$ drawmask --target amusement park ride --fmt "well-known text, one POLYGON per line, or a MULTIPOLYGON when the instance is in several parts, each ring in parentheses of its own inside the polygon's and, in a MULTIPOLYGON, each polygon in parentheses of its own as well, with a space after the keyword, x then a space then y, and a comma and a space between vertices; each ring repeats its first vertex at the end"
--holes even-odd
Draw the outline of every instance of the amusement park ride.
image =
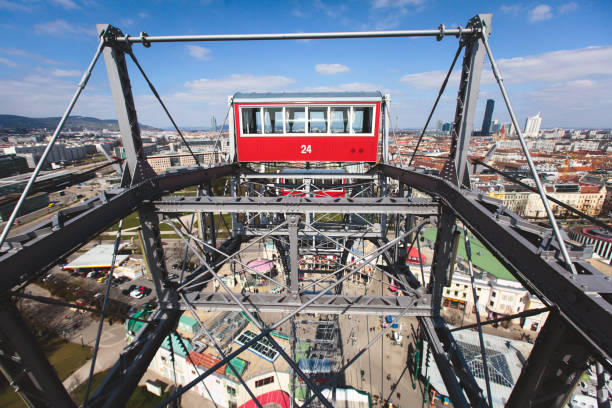
MULTIPOLYGON (((470 191, 467 154, 484 60, 487 54, 516 130, 518 125, 488 43, 492 15, 484 14, 473 17, 464 28, 423 30, 337 33, 175 36, 128 36, 110 25, 98 25, 100 42, 94 57, 48 146, 55 142, 101 53, 104 57, 126 154, 121 188, 105 192, 20 235, 7 237, 11 226, 45 159, 43 155, 0 239, 0 291, 0 366, 5 376, 30 407, 75 407, 72 401, 14 303, 24 287, 107 228, 136 210, 139 214, 145 261, 151 274, 159 306, 135 340, 127 346, 102 383, 87 397, 84 407, 123 407, 165 338, 175 330, 183 310, 241 310, 260 330, 189 384, 176 390, 165 402, 169 403, 254 343, 265 338, 291 367, 294 376, 311 388, 312 396, 300 406, 307 406, 312 402, 331 407, 318 385, 296 365, 295 357, 283 350, 269 333, 288 321, 295 328, 295 318, 304 313, 388 315, 395 321, 403 316, 415 316, 455 407, 486 407, 492 405, 487 371, 487 389, 483 391, 477 384, 440 312, 443 289, 451 282, 460 228, 466 228, 489 249, 526 289, 546 304, 549 315, 508 401, 506 407, 563 407, 587 365, 595 362, 610 373, 612 281, 579 258, 580 253, 566 249, 519 130, 518 135, 550 219, 552 230, 528 223, 505 208, 498 200, 470 191), (131 58, 168 114, 164 104, 134 55, 133 45, 140 43, 148 48, 155 42, 320 39, 370 37, 435 37, 439 41, 451 37, 458 39, 458 48, 438 99, 459 56, 463 52, 456 111, 451 134, 451 149, 443 172, 435 175, 406 163, 396 166, 389 164, 389 97, 378 93, 259 94, 239 93, 230 98, 230 153, 227 162, 198 166, 184 171, 155 175, 145 157, 125 58, 131 58), (232 292, 218 274, 224 264, 238 261, 246 248, 273 239, 283 269, 275 279, 280 293, 232 292), (169 225, 198 260, 199 268, 177 280, 169 279, 160 232, 160 224, 169 225), (406 254, 426 224, 437 228, 430 282, 423 288, 416 278, 422 258, 417 255, 406 262, 406 254), (397 289, 388 296, 359 296, 345 293, 343 284, 351 277, 364 274, 367 267, 380 282, 397 289), (300 280, 300 261, 304 256, 322 253, 322 247, 338 261, 334 267, 313 281, 300 280), (195 213, 201 227, 200 236, 180 220, 177 215, 195 213), (223 234, 214 214, 231 214, 231 224, 223 234), (280 312, 278 322, 263 324, 259 314, 268 312, 280 312), (170 193, 197 185, 198 196, 175 196, 170 193), (366 254, 353 247, 357 241, 371 242, 374 249, 366 254), (227 194, 214 195, 212 184, 225 182, 227 194), (218 280, 220 291, 207 291, 205 282, 218 280)), ((328 387, 358 358, 360 354, 336 368, 328 387)), ((115 250, 121 237, 119 226, 115 250)))

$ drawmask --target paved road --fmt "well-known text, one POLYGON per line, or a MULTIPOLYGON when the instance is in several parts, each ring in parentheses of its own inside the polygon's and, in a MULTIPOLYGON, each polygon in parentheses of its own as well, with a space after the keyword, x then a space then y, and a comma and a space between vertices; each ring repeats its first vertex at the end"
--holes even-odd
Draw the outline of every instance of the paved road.
MULTIPOLYGON (((411 336, 411 324, 416 328, 418 323, 415 317, 404 317, 399 322, 402 328, 399 330, 403 338, 401 345, 396 345, 394 341, 388 337, 394 329, 390 329, 367 351, 347 369, 345 378, 348 385, 367 392, 373 396, 377 395, 397 407, 408 408, 420 408, 422 400, 422 391, 418 383, 415 391, 412 387, 412 379, 408 363, 408 351, 410 343, 414 347, 411 336)), ((346 316, 341 316, 340 321, 343 349, 343 357, 345 361, 353 357, 381 331, 382 316, 354 316, 350 319, 346 316)), ((380 283, 372 282, 367 291, 367 295, 390 295, 386 288, 382 288, 380 283)), ((364 288, 362 284, 349 283, 346 288, 349 293, 364 294, 364 288)))
MULTIPOLYGON (((100 345, 96 360, 94 374, 101 372, 110 368, 114 365, 125 345, 125 330, 122 324, 116 324, 110 325, 105 320, 100 341, 100 345)), ((81 338, 85 345, 94 347, 99 322, 91 321, 91 323, 78 332, 74 333, 67 339, 75 343, 81 344, 81 338)), ((66 379, 63 383, 67 390, 71 391, 83 382, 87 381, 91 366, 91 361, 90 359, 66 379)))

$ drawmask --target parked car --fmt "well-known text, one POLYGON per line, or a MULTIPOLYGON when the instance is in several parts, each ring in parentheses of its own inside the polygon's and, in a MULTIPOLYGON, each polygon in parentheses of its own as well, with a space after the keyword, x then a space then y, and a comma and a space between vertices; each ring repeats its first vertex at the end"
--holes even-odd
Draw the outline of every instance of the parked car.
POLYGON ((100 283, 104 282, 108 277, 108 275, 104 275, 100 277, 96 280, 100 283))
POLYGON ((143 292, 142 293, 139 289, 135 289, 129 293, 130 296, 137 299, 143 298, 145 296, 143 292))
POLYGON ((180 276, 175 273, 170 273, 169 275, 168 273, 168 278, 171 279, 175 279, 180 278, 178 277, 180 276))
POLYGON ((123 290, 122 293, 123 294, 127 296, 131 294, 131 292, 137 287, 136 285, 132 285, 128 288, 123 290))

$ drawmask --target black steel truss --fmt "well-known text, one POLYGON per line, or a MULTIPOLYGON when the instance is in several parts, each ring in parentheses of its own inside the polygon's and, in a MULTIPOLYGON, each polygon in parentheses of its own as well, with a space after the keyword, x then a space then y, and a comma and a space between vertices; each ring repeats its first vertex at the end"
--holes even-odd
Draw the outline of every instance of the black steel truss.
MULTIPOLYGON (((5 296, 0 307, 3 324, 0 339, 0 367, 13 386, 18 387, 27 404, 34 406, 74 406, 8 295, 15 286, 30 282, 107 228, 136 210, 140 216, 146 263, 154 281, 159 307, 85 405, 90 407, 124 405, 166 336, 174 331, 183 310, 239 310, 249 313, 283 312, 288 315, 271 327, 262 325, 260 333, 172 396, 173 400, 264 336, 276 343, 269 333, 277 324, 293 319, 297 313, 357 314, 416 315, 454 405, 484 407, 488 405, 449 330, 439 314, 442 290, 451 281, 457 235, 455 223, 459 219, 508 269, 520 283, 545 303, 552 313, 507 406, 562 406, 588 360, 595 359, 610 369, 612 333, 611 307, 612 281, 584 262, 575 261, 576 275, 563 265, 562 244, 553 241, 551 231, 531 224, 503 208, 498 201, 461 188, 470 182, 466 157, 484 57, 482 34, 490 31, 491 15, 474 16, 466 28, 456 32, 465 51, 449 160, 440 178, 422 171, 379 164, 364 174, 346 174, 352 181, 346 198, 296 197, 272 197, 279 175, 258 173, 248 167, 229 162, 155 177, 144 156, 125 56, 132 55, 131 42, 147 43, 147 35, 131 39, 112 26, 99 26, 105 60, 127 157, 128 187, 103 193, 79 206, 60 212, 54 220, 43 222, 27 232, 7 239, 0 252, 0 294, 5 296), (237 255, 248 246, 266 237, 273 239, 280 256, 286 281, 279 284, 287 290, 279 294, 267 294, 201 291, 208 281, 221 280, 217 273, 226 262, 239 263, 237 255), (168 222, 201 261, 201 266, 176 285, 168 279, 159 231, 162 214, 169 216, 184 212, 205 213, 201 240, 183 223, 179 229, 169 218, 168 222), (343 283, 352 275, 361 275, 363 266, 349 260, 355 240, 373 241, 377 248, 360 259, 380 272, 383 279, 394 279, 404 296, 357 296, 342 294, 343 283), (437 221, 438 229, 430 286, 418 288, 402 254, 410 239, 430 218, 437 221), (310 285, 298 282, 300 256, 332 253, 316 247, 301 248, 309 239, 328 241, 341 259, 334 272, 310 285), (387 184, 392 180, 430 195, 430 200, 391 195, 387 184), (232 224, 228 239, 217 247, 218 228, 213 213, 232 213, 232 224), (228 176, 232 197, 213 197, 211 182, 228 176), (198 197, 163 197, 188 186, 200 186, 198 197), (317 214, 342 214, 342 221, 317 218, 317 214), (395 222, 395 239, 388 239, 387 226, 395 222), (319 285, 319 294, 302 293, 303 289, 319 285), (246 196, 240 196, 241 179, 246 185, 246 196), (385 268, 375 265, 379 257, 385 258, 385 268), (427 219, 417 225, 416 218, 427 219)), ((284 351, 280 350, 296 375, 308 383, 323 405, 331 405, 284 351)), ((365 348, 335 374, 332 382, 363 353, 365 348)), ((440 39, 446 34, 443 25, 435 34, 440 39)), ((283 176, 304 179, 308 173, 283 176)))

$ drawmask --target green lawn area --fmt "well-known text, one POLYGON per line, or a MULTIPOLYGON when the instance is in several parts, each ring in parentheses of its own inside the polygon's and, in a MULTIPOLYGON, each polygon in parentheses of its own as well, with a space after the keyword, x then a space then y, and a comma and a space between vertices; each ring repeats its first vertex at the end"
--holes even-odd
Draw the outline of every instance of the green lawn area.
MULTIPOLYGON (((471 249, 472 263, 479 268, 498 278, 509 280, 516 280, 512 275, 490 252, 478 239, 469 233, 469 237, 471 249)), ((423 231, 424 238, 431 242, 435 242, 437 231, 435 228, 429 228, 423 231)), ((465 250, 463 231, 461 231, 461 234, 458 251, 458 255, 465 260, 467 260, 467 256, 465 250)))
MULTIPOLYGON (((126 404, 127 407, 134 407, 138 408, 151 407, 155 407, 169 396, 169 392, 166 392, 160 397, 154 395, 148 392, 145 387, 137 387, 126 404)), ((74 401, 79 405, 83 403, 86 389, 86 382, 75 389, 71 394, 74 401)), ((106 370, 95 375, 92 382, 92 390, 94 390, 101 382, 108 372, 106 370)))
MULTIPOLYGON (((66 379, 70 374, 83 365, 92 354, 92 347, 82 347, 78 344, 66 342, 58 336, 53 335, 49 335, 42 338, 40 342, 42 348, 62 381, 66 379)), ((16 392, 11 388, 7 386, 0 391, 0 407, 7 408, 20 408, 26 406, 16 392)), ((3 385, 7 384, 3 381, 3 385)))

